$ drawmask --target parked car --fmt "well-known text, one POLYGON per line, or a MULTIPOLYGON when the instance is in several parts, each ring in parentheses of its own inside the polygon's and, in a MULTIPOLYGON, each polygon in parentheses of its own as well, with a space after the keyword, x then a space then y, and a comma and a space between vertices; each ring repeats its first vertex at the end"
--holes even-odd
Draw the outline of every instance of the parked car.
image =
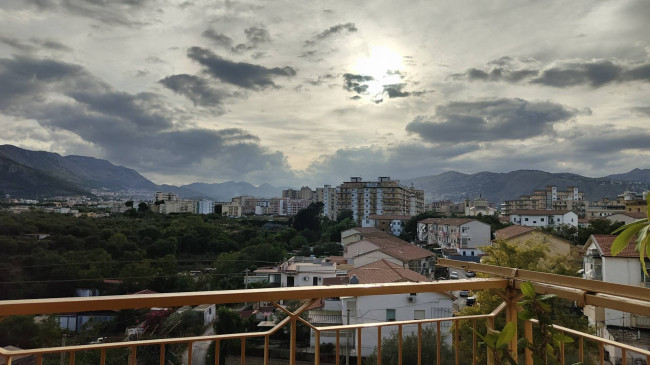
POLYGON ((466 306, 473 306, 475 304, 476 298, 473 296, 469 297, 467 297, 466 302, 466 306))
POLYGON ((452 271, 450 274, 449 278, 452 279, 458 279, 459 277, 457 272, 456 271, 452 271))
POLYGON ((471 278, 476 276, 475 272, 471 271, 467 271, 465 275, 467 276, 465 277, 471 278))
POLYGON ((459 294, 462 297, 468 297, 469 295, 469 290, 461 290, 459 294))

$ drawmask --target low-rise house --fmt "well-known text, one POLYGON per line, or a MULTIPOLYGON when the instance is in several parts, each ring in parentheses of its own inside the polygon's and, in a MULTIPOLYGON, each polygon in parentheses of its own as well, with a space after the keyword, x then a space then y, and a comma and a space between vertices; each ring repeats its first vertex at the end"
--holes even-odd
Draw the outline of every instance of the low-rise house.
POLYGON ((361 240, 365 238, 376 237, 388 237, 388 234, 376 228, 372 227, 355 227, 341 232, 341 243, 345 246, 353 242, 361 240))
POLYGON ((360 267, 379 260, 384 259, 406 268, 409 268, 423 275, 430 275, 434 265, 435 254, 428 250, 417 246, 392 236, 387 237, 380 237, 368 238, 349 244, 346 248, 344 256, 353 260, 354 267, 360 267))
POLYGON ((539 227, 558 226, 564 224, 570 225, 576 227, 578 226, 578 216, 575 212, 568 210, 516 210, 510 216, 510 222, 517 225, 539 227))
POLYGON ((572 245, 570 241, 560 237, 540 231, 539 228, 515 225, 495 231, 495 240, 502 240, 512 244, 522 245, 528 241, 541 242, 547 245, 550 255, 562 255, 560 256, 573 255, 579 258, 578 254, 579 250, 572 245))
POLYGON ((483 253, 480 249, 480 247, 489 245, 491 239, 490 226, 487 224, 472 218, 429 218, 418 222, 417 227, 417 236, 418 240, 429 245, 437 245, 442 248, 456 250, 460 256, 479 256, 483 253))
POLYGON ((323 279, 345 274, 345 271, 339 270, 337 263, 321 258, 295 256, 276 267, 265 267, 254 271, 252 275, 246 278, 246 283, 261 282, 267 282, 270 286, 277 287, 294 287, 323 285, 323 279))
MULTIPOLYGON (((611 256, 611 247, 616 236, 610 235, 591 235, 584 247, 586 252, 583 258, 584 278, 611 283, 615 283, 650 288, 650 277, 646 276, 641 267, 639 255, 636 251, 634 242, 630 243, 616 256, 611 256)), ((650 318, 607 308, 588 306, 584 307, 584 313, 588 318, 591 324, 596 326, 599 336, 605 338, 633 344, 637 337, 650 331, 650 318)), ((615 363, 620 363, 622 355, 619 348, 605 346, 606 350, 615 363)), ((628 352, 628 359, 634 356, 628 352)))
POLYGON ((637 220, 646 218, 647 216, 645 212, 623 212, 615 214, 606 217, 611 223, 618 222, 623 222, 624 224, 628 224, 633 222, 637 220))
MULTIPOLYGON (((454 297, 447 293, 419 293, 353 297, 341 297, 342 323, 347 324, 354 324, 438 318, 448 317, 452 316, 452 301, 454 297)), ((385 260, 380 260, 354 269, 347 273, 350 281, 360 284, 392 283, 399 282, 423 282, 431 280, 418 273, 385 260)), ((366 357, 374 351, 378 341, 376 329, 362 329, 362 344, 356 343, 355 336, 351 336, 350 341, 355 353, 366 357)), ((441 328, 445 343, 450 344, 451 339, 449 335, 450 326, 449 322, 443 322, 441 328)), ((403 337, 417 332, 417 325, 404 325, 403 330, 403 337)), ((382 331, 382 338, 391 337, 391 330, 382 331)))
POLYGON ((204 304, 193 308, 192 311, 200 313, 203 317, 204 323, 204 325, 207 325, 213 322, 216 318, 216 305, 214 304, 204 304))

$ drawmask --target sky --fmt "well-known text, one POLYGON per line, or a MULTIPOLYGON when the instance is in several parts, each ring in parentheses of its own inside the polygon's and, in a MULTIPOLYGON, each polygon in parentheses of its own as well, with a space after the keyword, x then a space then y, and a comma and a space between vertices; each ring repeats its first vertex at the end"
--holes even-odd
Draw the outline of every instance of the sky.
POLYGON ((236 181, 283 186, 338 184, 355 175, 369 180, 384 176, 401 179, 438 174, 450 170, 473 174, 481 171, 504 172, 525 169, 575 173, 596 177, 650 166, 650 2, 644 1, 312 1, 25 0, 0 3, 0 143, 28 149, 100 158, 134 169, 157 184, 236 181))

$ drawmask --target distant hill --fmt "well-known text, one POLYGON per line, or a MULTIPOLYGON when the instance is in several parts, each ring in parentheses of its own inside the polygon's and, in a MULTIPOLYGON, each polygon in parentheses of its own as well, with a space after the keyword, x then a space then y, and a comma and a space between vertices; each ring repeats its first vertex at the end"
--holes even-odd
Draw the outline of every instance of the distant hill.
POLYGON ((401 180, 401 184, 408 185, 413 184, 416 188, 425 190, 426 201, 446 200, 461 201, 467 197, 474 198, 481 195, 491 202, 500 203, 506 200, 512 200, 531 193, 536 189, 542 189, 548 185, 554 185, 563 190, 571 186, 577 187, 584 192, 587 200, 592 201, 607 197, 614 198, 625 190, 636 191, 648 190, 650 183, 614 180, 608 177, 598 178, 592 178, 570 173, 552 173, 535 170, 519 170, 506 173, 481 172, 473 174, 467 174, 451 171, 437 175, 401 180))
POLYGON ((650 185, 650 169, 640 169, 636 168, 627 173, 608 175, 607 178, 614 180, 632 182, 637 182, 645 184, 650 185))
POLYGON ((0 150, 0 156, 13 161, 21 165, 28 167, 69 182, 84 190, 101 189, 113 191, 132 190, 157 190, 157 185, 142 176, 134 170, 112 164, 108 161, 85 156, 62 156, 56 153, 26 150, 10 145, 1 145, 0 150))
POLYGON ((220 201, 228 201, 233 197, 240 195, 249 195, 259 197, 272 197, 281 195, 281 189, 266 184, 256 187, 246 182, 204 183, 196 183, 179 187, 171 185, 158 185, 145 178, 133 169, 115 165, 106 160, 74 155, 62 156, 56 153, 26 150, 12 145, 0 145, 0 192, 8 193, 15 197, 31 198, 61 195, 90 195, 89 190, 94 189, 113 192, 138 191, 143 199, 157 191, 168 191, 176 193, 183 199, 200 199, 204 198, 220 201))
POLYGON ((32 199, 36 199, 53 196, 86 195, 90 193, 78 187, 78 186, 67 181, 48 174, 42 171, 25 166, 3 156, 0 156, 0 192, 17 197, 32 199))

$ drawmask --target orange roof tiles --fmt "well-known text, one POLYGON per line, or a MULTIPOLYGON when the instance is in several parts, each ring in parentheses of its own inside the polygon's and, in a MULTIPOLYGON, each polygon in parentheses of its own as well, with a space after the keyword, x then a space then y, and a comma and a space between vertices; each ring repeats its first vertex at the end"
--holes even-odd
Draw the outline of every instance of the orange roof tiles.
MULTIPOLYGON (((617 236, 613 235, 592 235, 587 243, 587 245, 591 242, 595 243, 600 252, 602 256, 609 257, 613 257, 611 253, 611 248, 614 241, 617 236)), ((637 257, 640 255, 636 250, 635 238, 615 257, 637 257)))
POLYGON ((383 283, 404 282, 427 282, 431 280, 416 272, 383 259, 366 265, 359 267, 348 272, 348 277, 356 276, 361 284, 383 283))
POLYGON ((434 253, 430 251, 411 244, 395 247, 391 247, 381 248, 380 250, 385 253, 402 261, 408 261, 420 259, 428 257, 434 256, 434 253))
POLYGON ((432 223, 438 224, 453 225, 460 225, 471 222, 471 221, 475 221, 477 219, 465 218, 430 218, 419 221, 419 223, 431 224, 432 223))
POLYGON ((495 238, 498 240, 506 240, 523 234, 528 233, 536 229, 533 227, 515 225, 508 227, 495 231, 495 238))

